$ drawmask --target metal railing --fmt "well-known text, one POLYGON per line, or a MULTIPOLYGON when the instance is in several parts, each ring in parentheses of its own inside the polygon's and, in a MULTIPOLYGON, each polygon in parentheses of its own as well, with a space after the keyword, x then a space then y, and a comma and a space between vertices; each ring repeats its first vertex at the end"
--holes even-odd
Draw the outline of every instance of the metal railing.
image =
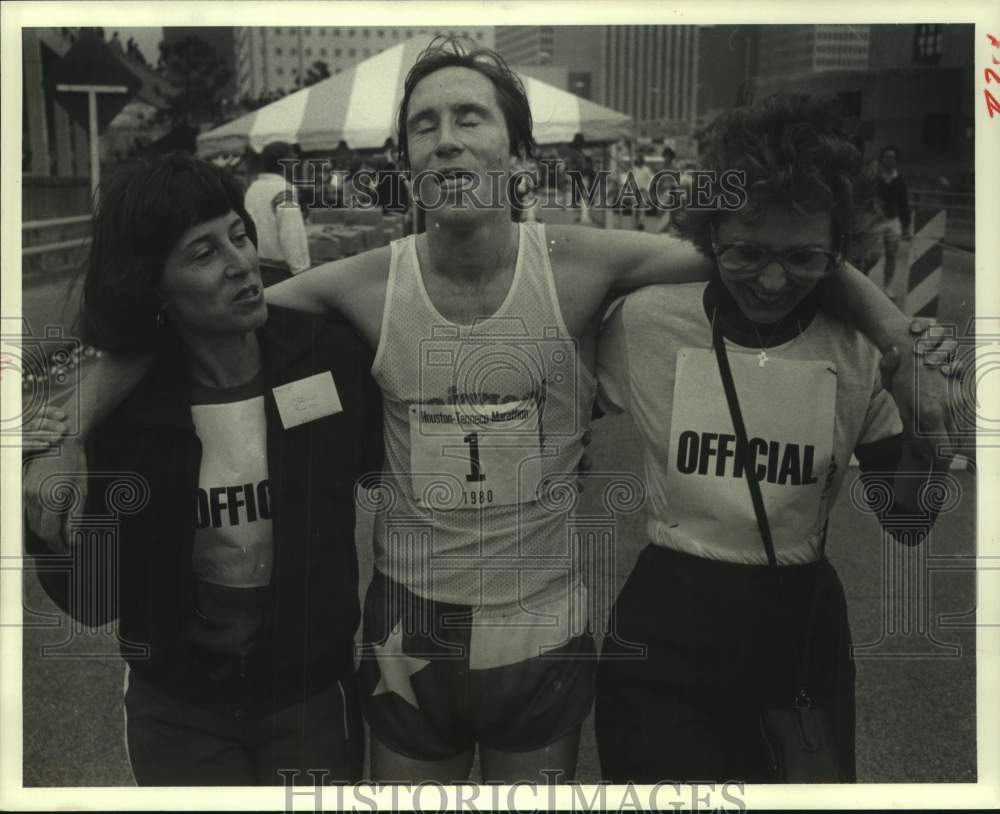
POLYGON ((27 278, 43 273, 46 277, 73 272, 81 268, 86 248, 92 242, 88 233, 91 220, 90 214, 37 221, 29 221, 22 224, 22 274, 27 278))

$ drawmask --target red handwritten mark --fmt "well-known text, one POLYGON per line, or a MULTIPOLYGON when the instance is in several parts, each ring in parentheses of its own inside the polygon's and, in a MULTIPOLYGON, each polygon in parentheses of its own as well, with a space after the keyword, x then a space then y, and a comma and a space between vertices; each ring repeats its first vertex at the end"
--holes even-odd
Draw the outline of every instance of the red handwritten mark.
MULTIPOLYGON (((984 96, 990 118, 994 118, 995 114, 1000 113, 1000 103, 997 99, 988 89, 984 89, 984 96)), ((984 77, 987 85, 993 82, 1000 83, 1000 74, 988 67, 984 69, 984 77)), ((1000 39, 991 34, 987 33, 987 37, 989 41, 994 48, 1000 48, 1000 39)), ((1000 63, 995 55, 992 59, 993 64, 1000 64, 1000 63)))
POLYGON ((1000 103, 988 90, 984 90, 984 95, 986 99, 988 113, 991 119, 993 118, 995 113, 1000 113, 1000 103))

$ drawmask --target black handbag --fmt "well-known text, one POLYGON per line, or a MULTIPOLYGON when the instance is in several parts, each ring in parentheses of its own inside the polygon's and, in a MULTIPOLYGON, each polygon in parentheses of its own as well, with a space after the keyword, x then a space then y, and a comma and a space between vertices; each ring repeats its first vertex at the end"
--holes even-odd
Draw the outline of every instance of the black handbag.
MULTIPOLYGON (((797 680, 797 694, 788 706, 763 709, 760 715, 761 734, 769 751, 776 783, 840 783, 845 781, 836 753, 831 722, 825 711, 813 705, 808 688, 808 674, 811 639, 820 592, 818 581, 813 588, 797 680)), ((747 450, 748 439, 718 319, 713 317, 713 345, 739 449, 747 450)), ((744 471, 769 567, 779 575, 770 528, 757 479, 751 468, 745 466, 744 471)), ((824 529, 820 550, 820 561, 825 555, 826 533, 824 529)))

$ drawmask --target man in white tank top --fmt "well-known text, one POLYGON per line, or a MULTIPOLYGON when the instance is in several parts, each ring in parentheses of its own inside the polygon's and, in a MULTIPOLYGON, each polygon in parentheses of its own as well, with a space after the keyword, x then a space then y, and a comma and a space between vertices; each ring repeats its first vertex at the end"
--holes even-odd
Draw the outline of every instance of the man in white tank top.
MULTIPOLYGON (((363 684, 370 697, 372 776, 375 781, 460 781, 467 777, 478 744, 484 781, 570 780, 575 769, 580 727, 593 698, 592 639, 586 631, 586 596, 574 569, 566 527, 566 484, 579 459, 593 395, 596 339, 603 304, 613 291, 653 284, 708 280, 712 264, 689 244, 668 236, 512 223, 506 183, 533 150, 530 109, 522 85, 495 53, 450 40, 430 46, 407 75, 399 118, 400 157, 426 214, 427 233, 313 269, 266 290, 269 303, 310 312, 338 312, 347 318, 378 353, 372 372, 383 388, 387 462, 384 486, 373 493, 380 514, 376 531, 376 574, 366 602, 363 684)), ((867 336, 885 352, 898 347, 907 356, 914 342, 905 319, 860 272, 849 270, 841 284, 844 299, 867 336)), ((143 365, 104 356, 82 386, 82 431, 103 417, 141 375, 143 365)), ((942 416, 945 388, 928 375, 920 380, 921 416, 942 416)), ((904 418, 913 413, 914 372, 908 363, 899 367, 893 392, 902 397, 904 418)), ((44 538, 62 520, 34 509, 32 525, 44 538)), ((74 445, 65 460, 84 463, 82 450, 74 445)))
MULTIPOLYGON (((542 779, 546 770, 572 779, 581 722, 590 707, 589 637, 581 634, 586 598, 573 563, 565 510, 545 486, 574 471, 590 414, 597 326, 602 304, 611 291, 661 281, 708 279, 711 264, 691 246, 668 237, 511 222, 506 181, 532 152, 531 119, 523 88, 496 56, 484 51, 467 55, 447 44, 424 55, 407 77, 399 118, 400 154, 427 219, 427 233, 312 271, 269 291, 274 302, 297 308, 343 310, 377 351, 372 373, 383 389, 387 463, 382 505, 376 524, 376 576, 365 606, 365 638, 374 648, 361 670, 372 733, 372 770, 375 780, 464 780, 479 742, 484 780, 542 779), (465 624, 441 622, 450 613, 472 620, 465 624), (546 685, 563 687, 558 698, 546 697, 546 685), (538 634, 539 619, 556 618, 538 634), (540 724, 526 726, 524 716, 533 714, 540 724), (549 653, 547 673, 537 664, 549 653)), ((860 273, 849 283, 864 324, 878 310, 896 333, 873 337, 883 348, 899 342, 907 320, 871 294, 875 289, 860 273)))

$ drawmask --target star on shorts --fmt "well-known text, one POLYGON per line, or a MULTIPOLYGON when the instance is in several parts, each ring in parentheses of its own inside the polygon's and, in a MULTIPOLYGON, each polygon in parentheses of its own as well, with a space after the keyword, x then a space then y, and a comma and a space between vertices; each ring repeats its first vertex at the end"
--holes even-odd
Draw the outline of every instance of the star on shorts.
POLYGON ((379 665, 381 676, 372 696, 388 693, 394 693, 415 708, 420 709, 412 688, 411 677, 429 664, 429 660, 412 657, 403 652, 403 640, 400 621, 388 636, 384 644, 374 644, 374 649, 379 665))

